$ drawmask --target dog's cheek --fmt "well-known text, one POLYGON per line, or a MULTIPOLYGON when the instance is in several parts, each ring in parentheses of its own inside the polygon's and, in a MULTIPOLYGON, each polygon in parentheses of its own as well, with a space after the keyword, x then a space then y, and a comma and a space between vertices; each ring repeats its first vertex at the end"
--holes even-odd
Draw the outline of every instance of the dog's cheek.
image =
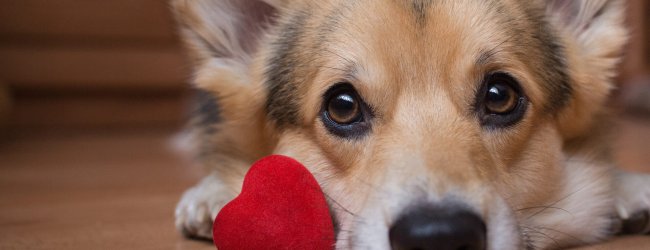
POLYGON ((561 151, 562 145, 562 139, 557 131, 549 124, 536 128, 526 140, 522 146, 519 153, 513 156, 515 160, 511 161, 506 170, 502 171, 497 186, 503 195, 503 197, 509 197, 508 202, 512 205, 515 210, 526 207, 537 206, 549 201, 561 188, 561 183, 563 179, 562 172, 562 167, 563 155, 561 151))

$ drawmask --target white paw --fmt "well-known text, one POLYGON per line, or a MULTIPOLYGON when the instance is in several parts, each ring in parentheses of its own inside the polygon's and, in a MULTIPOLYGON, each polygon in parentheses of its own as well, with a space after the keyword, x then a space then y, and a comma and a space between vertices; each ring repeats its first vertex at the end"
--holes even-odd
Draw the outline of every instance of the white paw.
POLYGON ((619 216, 623 221, 623 225, 622 232, 629 234, 642 234, 650 232, 650 175, 644 174, 622 173, 618 177, 618 181, 616 197, 616 208, 619 216))
POLYGON ((211 175, 206 177, 198 184, 185 192, 177 205, 175 212, 175 223, 178 230, 188 237, 207 239, 212 239, 212 227, 214 219, 221 208, 235 196, 232 190, 228 190, 222 182, 215 175, 211 175))

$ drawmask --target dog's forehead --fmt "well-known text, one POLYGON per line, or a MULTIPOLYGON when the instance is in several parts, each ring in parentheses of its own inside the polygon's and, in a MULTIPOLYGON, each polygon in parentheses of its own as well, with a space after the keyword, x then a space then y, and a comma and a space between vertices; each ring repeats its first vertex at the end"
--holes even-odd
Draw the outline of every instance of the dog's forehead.
POLYGON ((390 67, 398 77, 407 78, 417 76, 423 79, 428 77, 421 69, 434 69, 439 76, 446 77, 449 71, 446 67, 458 67, 459 59, 466 64, 479 64, 489 62, 497 52, 507 52, 521 61, 526 61, 525 65, 532 78, 537 79, 545 97, 553 99, 540 105, 552 110, 563 106, 571 91, 562 47, 544 19, 542 10, 514 1, 458 1, 424 0, 401 1, 391 0, 368 1, 329 1, 325 3, 304 5, 281 23, 269 54, 265 75, 269 92, 267 107, 270 117, 281 125, 297 125, 301 119, 298 107, 305 93, 298 93, 314 76, 313 71, 322 68, 327 60, 338 60, 342 65, 335 65, 351 74, 363 64, 392 63, 390 67))
POLYGON ((321 48, 332 49, 342 53, 334 56, 352 57, 348 60, 362 60, 379 62, 396 61, 400 64, 408 64, 409 68, 400 68, 404 70, 420 67, 432 67, 443 70, 451 64, 458 64, 458 60, 472 60, 474 64, 489 60, 488 56, 482 56, 481 52, 493 49, 499 44, 526 42, 514 37, 525 21, 517 21, 515 16, 523 13, 510 13, 510 9, 495 1, 446 1, 415 0, 411 1, 386 1, 385 5, 378 2, 355 2, 355 4, 342 4, 326 15, 327 22, 321 23, 319 35, 321 48))

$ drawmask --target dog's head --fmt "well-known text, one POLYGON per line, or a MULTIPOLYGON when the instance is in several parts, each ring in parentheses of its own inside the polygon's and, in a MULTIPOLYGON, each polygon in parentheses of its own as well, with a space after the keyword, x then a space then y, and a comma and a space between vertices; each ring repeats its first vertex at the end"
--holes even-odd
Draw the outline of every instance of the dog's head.
POLYGON ((293 156, 310 168, 328 196, 338 225, 337 248, 400 249, 505 249, 558 247, 594 241, 607 235, 612 210, 607 169, 581 161, 576 156, 583 148, 609 91, 626 33, 622 26, 623 7, 619 1, 595 0, 513 1, 507 0, 469 1, 417 0, 304 1, 280 0, 174 0, 174 7, 197 67, 195 85, 216 98, 223 118, 219 124, 208 124, 218 130, 209 149, 250 161, 269 152, 293 156))

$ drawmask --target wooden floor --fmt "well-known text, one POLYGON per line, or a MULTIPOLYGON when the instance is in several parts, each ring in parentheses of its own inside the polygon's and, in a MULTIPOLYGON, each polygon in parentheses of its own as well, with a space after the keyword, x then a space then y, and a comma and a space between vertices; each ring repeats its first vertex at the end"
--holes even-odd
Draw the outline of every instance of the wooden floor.
POLYGON ((173 223, 174 206, 184 189, 193 184, 200 177, 200 170, 175 154, 168 144, 173 130, 149 131, 136 131, 118 132, 96 132, 80 134, 67 134, 36 136, 27 135, 12 139, 0 145, 0 249, 215 249, 210 243, 186 240, 175 231, 173 223))
MULTIPOLYGON (((176 232, 173 225, 173 212, 175 204, 182 192, 200 177, 201 170, 171 148, 170 143, 175 129, 161 129, 156 131, 133 130, 125 131, 100 131, 77 133, 31 134, 11 135, 9 139, 0 142, 0 249, 214 249, 211 243, 185 239, 176 232)), ((628 120, 622 122, 623 128, 616 142, 618 150, 617 157, 628 168, 647 171, 650 164, 650 120, 628 120)), ((634 237, 622 239, 587 249, 650 249, 650 237, 634 237)))

